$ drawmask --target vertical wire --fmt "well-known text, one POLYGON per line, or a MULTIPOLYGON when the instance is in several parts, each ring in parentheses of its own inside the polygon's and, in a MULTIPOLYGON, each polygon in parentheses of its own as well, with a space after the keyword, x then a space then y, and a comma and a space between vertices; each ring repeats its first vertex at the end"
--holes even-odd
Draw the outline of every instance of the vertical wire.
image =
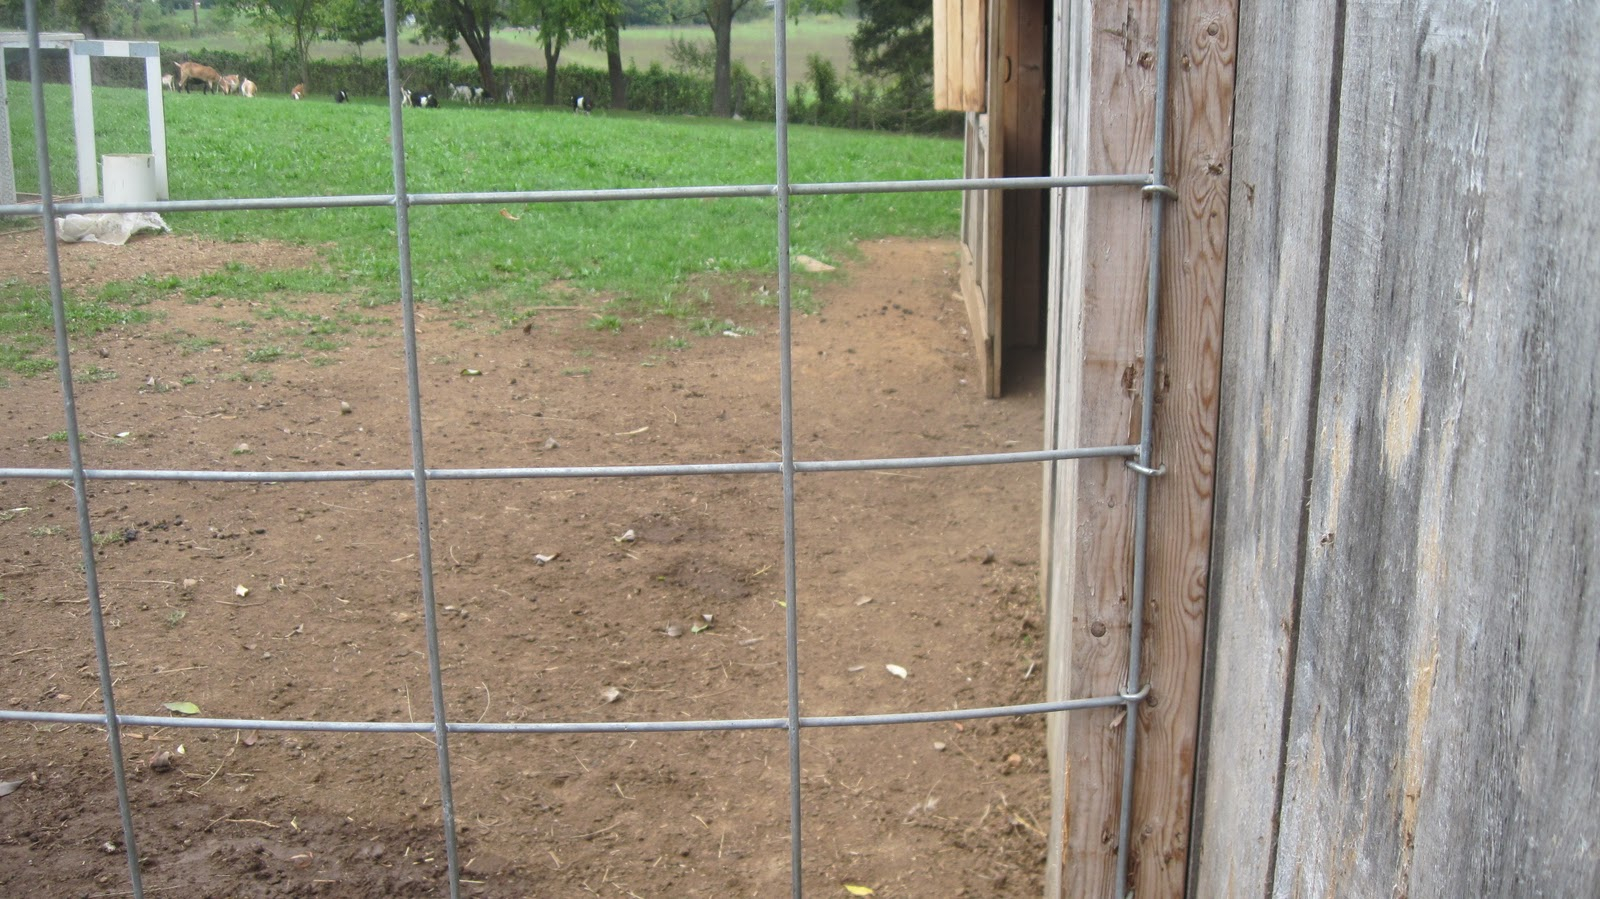
POLYGON ((399 96, 398 33, 395 0, 384 0, 389 108, 399 264, 414 489, 418 532, 418 550, 435 740, 437 751, 442 820, 445 838, 448 885, 451 899, 459 899, 460 889, 456 823, 449 756, 448 733, 439 648, 424 447, 411 256, 409 208, 406 179, 403 120, 399 96))
POLYGON ((795 511, 795 467, 793 429, 792 356, 791 339, 790 194, 787 114, 787 58, 786 35, 787 0, 775 0, 774 11, 776 180, 779 320, 781 469, 782 475, 785 591, 787 729, 789 766, 791 896, 802 897, 803 848, 800 753, 801 745, 798 642, 797 573, 795 511))
MULTIPOLYGON (((1147 587, 1147 564, 1149 533, 1150 468, 1153 440, 1156 375, 1156 358, 1161 280, 1161 254, 1166 196, 1159 192, 1147 192, 1151 204, 1148 256, 1147 291, 1138 465, 1142 468, 1136 485, 1133 583, 1130 607, 1130 635, 1127 684, 1125 688, 1124 754, 1119 816, 1115 885, 1117 899, 1132 895, 1128 886, 1133 797, 1140 708, 1146 695, 1141 685, 1142 638, 1147 587)), ((1152 185, 1165 185, 1168 88, 1170 56, 1171 0, 1161 0, 1158 20, 1154 134, 1152 154, 1152 185)))
POLYGON ((62 394, 79 537, 94 642, 99 683, 133 897, 142 899, 144 893, 137 844, 135 837, 108 652, 87 495, 87 488, 75 400, 57 236, 54 227, 53 183, 49 171, 50 162, 44 96, 37 0, 25 0, 25 25, 28 35, 29 69, 41 203, 41 219, 49 279, 58 370, 62 394))

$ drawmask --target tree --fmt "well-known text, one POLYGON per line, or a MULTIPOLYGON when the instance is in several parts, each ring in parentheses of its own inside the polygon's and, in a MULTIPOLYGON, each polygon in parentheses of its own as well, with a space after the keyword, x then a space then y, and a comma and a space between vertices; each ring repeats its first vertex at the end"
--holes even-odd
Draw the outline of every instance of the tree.
MULTIPOLYGON (((327 0, 325 15, 325 35, 328 39, 352 43, 358 56, 364 43, 385 37, 385 29, 383 3, 372 0, 327 0)), ((403 20, 406 14, 403 4, 397 4, 397 16, 403 20)))
POLYGON ((627 92, 628 80, 622 64, 620 49, 620 31, 622 24, 621 12, 608 12, 604 17, 602 39, 603 48, 607 57, 612 109, 626 109, 628 104, 627 92))
POLYGON ((228 6, 245 13, 269 28, 281 28, 288 31, 293 37, 298 61, 300 83, 309 85, 309 43, 320 33, 326 8, 324 0, 228 0, 228 6))
POLYGON ((500 96, 492 64, 490 37, 493 30, 500 25, 508 22, 509 7, 505 0, 420 0, 416 7, 416 14, 424 37, 444 39, 453 50, 458 39, 467 46, 477 64, 481 81, 487 95, 500 96))
MULTIPOLYGON (((697 0, 692 16, 704 19, 712 30, 714 42, 713 91, 713 115, 725 117, 732 116, 731 77, 731 33, 733 23, 750 4, 750 0, 697 0)), ((843 8, 843 0, 797 0, 789 6, 791 14, 797 16, 801 11, 838 12, 843 8)))
POLYGON ((545 105, 554 105, 559 55, 571 41, 598 37, 604 33, 607 15, 615 16, 620 13, 620 0, 520 0, 515 13, 518 21, 535 27, 539 33, 546 65, 544 99, 545 105))
POLYGON ((860 73, 894 79, 902 89, 919 90, 931 84, 933 64, 933 36, 932 5, 925 0, 860 0, 860 22, 850 40, 853 62, 860 73))

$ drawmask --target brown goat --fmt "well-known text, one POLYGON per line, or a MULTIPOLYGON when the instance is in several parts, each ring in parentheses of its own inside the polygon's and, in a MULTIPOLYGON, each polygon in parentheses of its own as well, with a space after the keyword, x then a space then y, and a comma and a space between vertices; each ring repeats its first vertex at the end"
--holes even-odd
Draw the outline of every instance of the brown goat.
POLYGON ((292 99, 297 100, 303 99, 306 94, 306 88, 303 83, 295 85, 291 92, 292 99))
POLYGON ((222 75, 219 82, 221 91, 226 95, 231 95, 238 90, 242 76, 236 74, 222 75))
POLYGON ((176 88, 188 91, 188 82, 192 80, 198 80, 206 83, 208 92, 216 90, 220 87, 221 75, 214 69, 199 63, 189 62, 173 62, 178 69, 179 75, 176 88))

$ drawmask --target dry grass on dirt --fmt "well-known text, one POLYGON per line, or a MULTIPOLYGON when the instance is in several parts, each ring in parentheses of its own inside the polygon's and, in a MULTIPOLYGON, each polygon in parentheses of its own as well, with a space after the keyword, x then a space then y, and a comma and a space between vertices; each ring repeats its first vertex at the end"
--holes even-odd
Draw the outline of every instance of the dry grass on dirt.
MULTIPOLYGON (((686 478, 451 481, 430 484, 445 696, 451 720, 524 721, 746 718, 785 714, 781 486, 772 476, 686 478)), ((406 481, 253 484, 92 482, 89 497, 120 710, 161 715, 166 701, 195 702, 208 717, 430 720, 411 489, 406 481)), ((800 667, 805 714, 888 712, 1038 701, 1044 688, 1037 581, 1039 470, 1028 466, 801 476, 797 489, 800 667)), ((467 896, 775 896, 789 891, 787 757, 781 731, 739 733, 453 737, 451 744, 467 896)), ((620 333, 594 329, 588 307, 539 314, 524 332, 424 309, 419 335, 430 468, 775 460, 779 435, 775 312, 758 301, 772 283, 746 275, 699 283, 727 334, 687 335, 682 321, 625 319, 620 333)), ((155 896, 441 896, 444 863, 433 743, 421 736, 129 729, 125 740, 138 836, 155 896)), ((244 301, 171 295, 154 303, 155 321, 76 345, 75 359, 109 374, 81 385, 78 407, 88 466, 106 468, 374 469, 410 467, 397 308, 380 308, 334 352, 300 352, 305 322, 258 317, 244 301), (269 343, 292 351, 252 363, 250 349, 269 343)), ((997 719, 959 724, 805 730, 802 740, 806 891, 824 897, 864 884, 883 897, 1040 895, 1048 801, 1041 719, 997 719)), ((796 447, 806 459, 986 452, 1039 446, 1042 401, 1036 388, 993 402, 980 397, 948 242, 882 241, 862 246, 864 259, 814 288, 821 310, 794 323, 796 447)), ((0 801, 0 894, 41 896, 114 895, 128 883, 103 733, 90 726, 0 725, 0 780, 22 783, 0 801)), ((77 712, 100 708, 70 487, 59 480, 0 480, 0 625, 4 707, 77 712)), ((242 262, 263 268, 305 265, 310 250, 163 236, 120 247, 64 246, 68 285, 242 262)), ((66 467, 61 406, 52 377, 14 378, 1 391, 0 467, 66 467)), ((41 279, 35 235, 0 235, 0 278, 41 279)), ((331 313, 340 297, 284 297, 311 312, 331 313)))

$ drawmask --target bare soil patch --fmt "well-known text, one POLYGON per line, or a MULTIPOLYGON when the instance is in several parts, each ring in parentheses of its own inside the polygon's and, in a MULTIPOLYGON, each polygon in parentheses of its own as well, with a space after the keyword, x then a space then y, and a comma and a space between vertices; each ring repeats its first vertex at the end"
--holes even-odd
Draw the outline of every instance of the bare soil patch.
MULTIPOLYGON (((429 490, 444 689, 451 721, 565 721, 776 717, 785 714, 782 496, 776 476, 434 481, 429 490)), ((90 504, 120 710, 163 715, 165 701, 194 701, 206 716, 431 721, 411 486, 404 480, 315 483, 91 482, 90 504)), ((1039 472, 1030 466, 800 476, 796 490, 802 711, 811 715, 974 707, 1041 700, 1044 680, 1037 587, 1039 472)), ((588 298, 510 329, 425 308, 418 330, 430 468, 777 460, 779 434, 776 312, 759 301, 776 285, 747 275, 702 282, 713 330, 658 316, 599 330, 588 298)), ((789 891, 786 735, 778 731, 667 734, 453 737, 450 744, 467 896, 775 896, 789 891)), ((382 469, 411 467, 398 308, 349 310, 340 297, 283 297, 304 315, 268 317, 245 301, 173 295, 153 304, 158 320, 74 346, 75 370, 98 369, 77 398, 88 466, 98 468, 382 469)), ((444 864, 434 744, 422 736, 129 729, 124 740, 147 887, 164 896, 441 896, 444 864)), ((1033 896, 1041 893, 1047 804, 1041 719, 996 719, 959 724, 809 729, 802 736, 806 891, 844 896, 843 884, 871 885, 879 896, 1033 896)), ((863 261, 814 286, 819 309, 794 321, 796 452, 807 459, 991 452, 1039 445, 1041 395, 1025 384, 1001 402, 980 397, 948 241, 866 243, 863 261)), ((0 779, 23 784, 0 802, 0 893, 43 896, 113 895, 127 884, 104 732, 88 726, 0 725, 0 779)), ((0 623, 5 707, 77 712, 100 709, 70 486, 56 480, 0 480, 0 623)), ((64 246, 69 286, 239 262, 268 268, 304 265, 309 250, 163 236, 117 247, 64 246)), ((61 407, 53 378, 13 378, 1 392, 0 467, 67 467, 61 407)), ((40 277, 44 263, 24 255, 32 236, 1 235, 0 277, 40 277)))

